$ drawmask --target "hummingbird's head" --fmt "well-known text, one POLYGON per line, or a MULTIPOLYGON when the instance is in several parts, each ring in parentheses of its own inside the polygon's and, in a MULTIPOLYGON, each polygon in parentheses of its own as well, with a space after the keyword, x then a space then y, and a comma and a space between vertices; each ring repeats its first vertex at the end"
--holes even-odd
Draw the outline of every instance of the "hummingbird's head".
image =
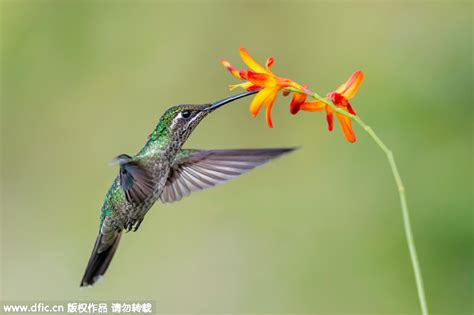
POLYGON ((238 94, 218 101, 210 104, 204 104, 200 105, 192 104, 186 104, 174 106, 168 109, 161 118, 156 129, 156 134, 168 134, 171 139, 170 140, 174 143, 183 144, 198 124, 209 114, 218 108, 235 100, 257 93, 258 90, 238 94))

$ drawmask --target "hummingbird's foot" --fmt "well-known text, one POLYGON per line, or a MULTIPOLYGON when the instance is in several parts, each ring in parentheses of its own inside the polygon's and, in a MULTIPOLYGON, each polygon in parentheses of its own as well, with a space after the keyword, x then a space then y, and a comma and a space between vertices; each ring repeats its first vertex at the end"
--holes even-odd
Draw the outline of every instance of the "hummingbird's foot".
POLYGON ((133 227, 133 232, 136 232, 140 226, 143 221, 143 219, 141 219, 137 221, 137 224, 136 222, 134 229, 133 227))
POLYGON ((130 221, 128 221, 125 227, 124 228, 124 229, 127 233, 131 231, 133 227, 134 222, 130 221))
POLYGON ((131 220, 127 222, 127 223, 124 229, 125 229, 126 232, 130 232, 131 231, 136 232, 141 224, 143 220, 143 218, 141 219, 131 220))

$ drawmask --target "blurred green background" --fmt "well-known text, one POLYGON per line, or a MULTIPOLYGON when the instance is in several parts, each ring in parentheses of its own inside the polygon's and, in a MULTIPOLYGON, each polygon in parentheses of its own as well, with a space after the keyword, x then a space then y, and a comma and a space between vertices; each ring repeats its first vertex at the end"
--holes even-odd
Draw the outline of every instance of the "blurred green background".
POLYGON ((385 156, 360 128, 354 127, 359 140, 353 145, 346 142, 338 127, 329 134, 323 113, 288 114, 289 98, 278 98, 274 108, 274 130, 266 128, 263 114, 254 120, 248 113, 249 98, 232 104, 204 120, 186 144, 188 148, 220 148, 301 146, 300 150, 222 186, 193 195, 175 204, 156 204, 137 233, 126 234, 104 280, 89 290, 78 287, 95 239, 102 200, 118 169, 106 164, 119 153, 137 153, 164 110, 173 104, 209 102, 230 95, 226 86, 236 82, 217 61, 223 56, 242 69, 237 49, 244 46, 261 62, 274 55, 274 72, 307 84, 322 95, 343 83, 354 70, 362 69, 367 77, 353 102, 356 112, 372 126, 395 153, 406 186, 416 242, 432 313, 473 313, 472 122, 472 2, 362 2, 270 1, 266 2, 50 1, 1 1, 1 300, 92 301, 155 300, 158 312, 349 313, 418 313, 415 285, 404 236, 397 192, 385 156))

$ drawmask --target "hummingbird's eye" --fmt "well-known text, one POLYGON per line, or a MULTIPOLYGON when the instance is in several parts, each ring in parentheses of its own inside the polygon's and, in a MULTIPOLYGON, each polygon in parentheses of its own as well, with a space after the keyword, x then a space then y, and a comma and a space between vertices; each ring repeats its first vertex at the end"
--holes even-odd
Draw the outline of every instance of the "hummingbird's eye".
POLYGON ((181 112, 181 117, 186 119, 190 117, 191 116, 191 112, 187 110, 181 112))

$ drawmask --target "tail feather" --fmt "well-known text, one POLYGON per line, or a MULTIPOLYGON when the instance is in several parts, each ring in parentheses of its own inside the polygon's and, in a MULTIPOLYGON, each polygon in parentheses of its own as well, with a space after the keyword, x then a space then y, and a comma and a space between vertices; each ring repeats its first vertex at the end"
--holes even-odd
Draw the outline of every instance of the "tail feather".
POLYGON ((104 244, 103 243, 105 235, 99 232, 99 234, 97 238, 90 258, 83 277, 80 285, 81 287, 93 285, 102 275, 104 275, 117 249, 122 233, 120 232, 116 234, 110 244, 105 250, 102 248, 104 244))

